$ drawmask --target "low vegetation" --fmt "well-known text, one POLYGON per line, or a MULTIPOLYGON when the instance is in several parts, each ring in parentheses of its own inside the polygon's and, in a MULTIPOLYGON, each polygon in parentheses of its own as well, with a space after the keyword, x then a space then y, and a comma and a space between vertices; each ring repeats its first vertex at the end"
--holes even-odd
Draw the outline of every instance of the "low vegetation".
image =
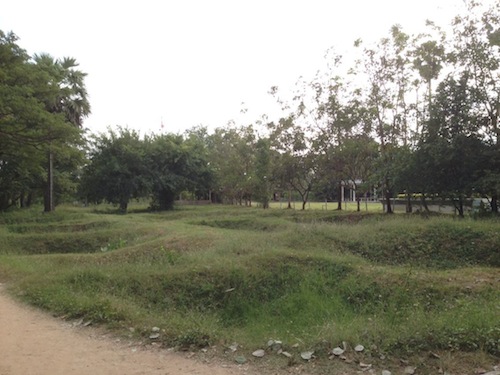
POLYGON ((151 213, 131 207, 129 216, 114 214, 108 207, 99 206, 91 208, 63 207, 49 214, 41 214, 41 207, 0 214, 0 282, 7 282, 12 294, 65 318, 105 325, 120 334, 133 335, 148 342, 152 327, 161 327, 159 338, 153 339, 168 347, 195 350, 209 346, 232 362, 238 354, 267 367, 305 366, 308 372, 331 372, 344 366, 358 366, 359 360, 380 369, 394 369, 407 363, 428 371, 485 368, 499 362, 500 350, 500 252, 500 222, 496 219, 483 220, 397 215, 388 216, 371 212, 303 211, 220 206, 184 207, 166 213, 151 213), (252 350, 266 347, 269 339, 280 340, 293 357, 270 355, 260 360, 251 358, 252 350), (328 360, 328 351, 345 343, 349 349, 360 343, 366 347, 363 353, 352 353, 354 361, 328 360), (314 366, 302 360, 299 353, 308 350, 315 351, 314 366), (239 345, 235 353, 227 348, 235 342, 239 345))

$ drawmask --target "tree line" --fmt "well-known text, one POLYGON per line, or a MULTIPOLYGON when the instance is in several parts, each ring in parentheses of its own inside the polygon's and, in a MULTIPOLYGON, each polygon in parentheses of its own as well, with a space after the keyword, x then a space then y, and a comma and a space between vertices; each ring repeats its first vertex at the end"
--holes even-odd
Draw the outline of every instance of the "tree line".
POLYGON ((404 193, 408 212, 416 195, 425 203, 428 198, 451 201, 463 217, 466 199, 476 197, 487 198, 491 211, 498 213, 498 195, 500 191, 500 4, 487 7, 471 1, 466 12, 453 18, 450 33, 429 21, 425 33, 409 36, 398 24, 392 27, 388 35, 370 46, 360 40, 354 41, 353 54, 357 57, 349 61, 331 50, 327 56, 327 67, 309 82, 299 81, 290 99, 275 86, 270 91, 283 111, 277 120, 271 120, 266 116, 252 124, 238 126, 233 122, 210 131, 201 125, 181 134, 154 134, 142 136, 133 130, 121 128, 87 138, 81 128, 82 120, 90 111, 84 84, 85 74, 77 70, 75 59, 56 60, 47 55, 30 57, 17 45, 14 34, 0 34, 0 210, 15 205, 25 206, 36 197, 44 199, 48 211, 55 200, 70 196, 92 202, 109 201, 125 212, 130 198, 150 197, 152 209, 170 209, 180 193, 188 193, 195 199, 251 205, 255 200, 267 208, 271 199, 300 197, 303 209, 309 199, 336 200, 341 210, 341 189, 347 184, 361 196, 375 193, 386 202, 387 212, 392 212, 391 198, 404 193))

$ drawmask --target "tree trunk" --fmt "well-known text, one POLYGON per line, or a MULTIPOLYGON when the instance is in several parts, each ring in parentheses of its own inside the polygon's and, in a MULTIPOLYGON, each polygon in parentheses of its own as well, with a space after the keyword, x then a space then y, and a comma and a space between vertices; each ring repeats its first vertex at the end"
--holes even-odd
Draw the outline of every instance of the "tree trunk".
POLYGON ((47 184, 44 202, 44 211, 47 212, 51 212, 54 210, 53 193, 53 155, 52 151, 49 151, 48 156, 47 184))
POLYGON ((386 212, 387 214, 391 214, 393 213, 393 209, 391 203, 391 193, 389 187, 389 183, 388 179, 386 179, 385 184, 385 197, 387 210, 386 212))
POLYGON ((412 213, 412 207, 411 198, 411 194, 409 193, 406 194, 407 199, 406 206, 406 213, 412 213))
POLYGON ((302 210, 305 210, 305 207, 307 203, 308 199, 309 191, 311 190, 307 190, 303 193, 299 192, 300 195, 302 200, 302 210))
POLYGON ((491 206, 491 210, 493 214, 498 214, 498 195, 496 194, 494 194, 491 199, 490 206, 491 206))
POLYGON ((342 182, 339 182, 337 198, 338 205, 337 206, 337 210, 342 210, 342 182))
POLYGON ((26 206, 26 196, 25 191, 22 191, 19 198, 20 208, 25 208, 26 206))
POLYGON ((119 205, 119 209, 120 213, 126 214, 127 213, 128 205, 128 200, 124 199, 121 199, 119 205))
POLYGON ((292 207, 291 202, 291 198, 292 196, 291 189, 288 193, 288 207, 286 208, 291 209, 292 207))
POLYGON ((393 210, 391 202, 391 197, 389 192, 387 191, 385 195, 386 207, 387 207, 386 212, 388 214, 393 214, 393 210))
POLYGON ((360 206, 360 204, 361 198, 359 197, 356 198, 357 204, 357 212, 360 212, 361 211, 360 206))
POLYGON ((424 208, 427 213, 431 212, 430 211, 427 204, 425 194, 422 194, 422 196, 421 201, 424 208))
POLYGON ((457 207, 458 213, 460 218, 464 218, 464 210, 463 201, 461 197, 460 197, 458 201, 458 205, 457 207))
POLYGON ((164 189, 159 192, 158 202, 160 211, 170 210, 173 209, 175 200, 175 193, 169 190, 165 189, 164 189))

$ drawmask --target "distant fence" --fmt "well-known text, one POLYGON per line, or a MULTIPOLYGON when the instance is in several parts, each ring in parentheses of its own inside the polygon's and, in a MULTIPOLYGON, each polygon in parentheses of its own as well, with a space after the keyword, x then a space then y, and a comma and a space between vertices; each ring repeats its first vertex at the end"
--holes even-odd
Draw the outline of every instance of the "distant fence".
MULTIPOLYGON (((456 209, 452 202, 448 201, 426 200, 426 204, 428 209, 432 212, 445 213, 455 213, 456 209)), ((406 212, 407 200, 403 199, 391 199, 391 204, 394 211, 401 211, 406 212)), ((411 200, 412 211, 415 212, 421 211, 425 211, 425 206, 421 200, 411 200)), ((464 209, 467 213, 472 210, 472 200, 467 198, 464 202, 464 209)), ((385 200, 379 200, 383 207, 383 211, 386 212, 387 209, 385 200)))

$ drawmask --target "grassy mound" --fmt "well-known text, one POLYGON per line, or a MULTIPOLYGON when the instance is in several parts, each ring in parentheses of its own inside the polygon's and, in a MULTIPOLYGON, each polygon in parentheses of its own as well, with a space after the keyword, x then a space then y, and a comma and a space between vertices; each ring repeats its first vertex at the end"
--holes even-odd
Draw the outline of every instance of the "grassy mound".
POLYGON ((370 358, 386 358, 392 355, 415 355, 429 351, 469 351, 500 356, 500 329, 498 325, 500 225, 498 221, 455 220, 446 217, 426 218, 398 215, 394 217, 315 211, 264 210, 234 207, 189 207, 166 213, 137 213, 130 215, 111 215, 79 208, 64 208, 51 215, 16 212, 0 215, 0 279, 8 279, 13 291, 32 303, 64 316, 106 323, 113 327, 135 328, 134 333, 148 338, 152 326, 162 327, 160 342, 184 348, 236 342, 248 348, 257 348, 271 338, 283 341, 286 350, 297 354, 300 350, 313 349, 319 355, 338 345, 363 343, 370 358))
POLYGON ((500 222, 496 220, 475 221, 469 220, 454 220, 447 217, 436 217, 429 219, 414 216, 404 217, 396 214, 396 217, 380 220, 380 216, 358 228, 348 228, 333 238, 348 251, 378 263, 396 265, 400 264, 434 268, 450 268, 477 265, 500 267, 500 253, 497 248, 500 243, 500 222))

